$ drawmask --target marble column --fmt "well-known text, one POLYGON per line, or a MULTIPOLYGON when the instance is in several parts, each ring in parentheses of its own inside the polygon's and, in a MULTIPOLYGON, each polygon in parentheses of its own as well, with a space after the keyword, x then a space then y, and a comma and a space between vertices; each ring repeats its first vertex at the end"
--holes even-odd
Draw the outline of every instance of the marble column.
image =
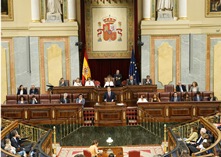
POLYGON ((68 3, 68 21, 71 22, 76 21, 76 4, 75 0, 69 0, 67 1, 68 3))
POLYGON ((31 14, 32 22, 40 22, 40 4, 39 0, 31 0, 31 14))
POLYGON ((143 20, 150 20, 151 18, 151 0, 143 0, 143 20))
POLYGON ((179 19, 182 20, 186 20, 187 18, 187 0, 179 0, 179 19))

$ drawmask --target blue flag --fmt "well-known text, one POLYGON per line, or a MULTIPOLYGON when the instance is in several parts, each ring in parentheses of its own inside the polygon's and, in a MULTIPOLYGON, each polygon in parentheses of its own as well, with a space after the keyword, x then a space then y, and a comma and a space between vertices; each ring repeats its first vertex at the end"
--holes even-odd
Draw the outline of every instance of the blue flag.
POLYGON ((132 75, 134 79, 135 79, 138 84, 139 84, 140 80, 139 82, 139 75, 138 70, 136 65, 136 61, 135 56, 133 48, 132 51, 130 63, 129 72, 129 76, 131 76, 132 75))

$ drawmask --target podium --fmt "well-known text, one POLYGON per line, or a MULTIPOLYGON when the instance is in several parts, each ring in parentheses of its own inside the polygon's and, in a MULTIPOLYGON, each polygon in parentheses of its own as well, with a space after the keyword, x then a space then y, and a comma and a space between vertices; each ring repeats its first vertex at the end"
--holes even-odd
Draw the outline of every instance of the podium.
POLYGON ((97 126, 126 126, 126 105, 124 104, 117 104, 114 102, 102 102, 104 103, 94 105, 95 117, 94 125, 97 126))

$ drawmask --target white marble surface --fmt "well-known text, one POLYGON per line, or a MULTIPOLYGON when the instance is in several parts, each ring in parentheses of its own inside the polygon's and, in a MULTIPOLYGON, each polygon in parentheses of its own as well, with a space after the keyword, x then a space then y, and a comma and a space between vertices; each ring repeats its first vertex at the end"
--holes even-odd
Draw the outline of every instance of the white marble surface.
POLYGON ((23 87, 30 87, 31 79, 30 66, 29 49, 29 43, 28 37, 15 37, 13 38, 14 42, 14 48, 15 66, 15 72, 16 88, 20 86, 21 84, 25 86, 23 87))
POLYGON ((31 85, 35 85, 36 87, 40 87, 40 65, 39 61, 40 63, 39 54, 39 46, 38 48, 39 42, 38 37, 30 37, 30 46, 31 62, 31 85))
POLYGON ((81 77, 80 67, 79 54, 78 46, 75 46, 75 43, 78 42, 78 37, 73 36, 71 37, 70 38, 70 61, 71 67, 70 65, 71 69, 70 67, 71 71, 70 70, 71 75, 71 78, 70 82, 72 85, 72 80, 76 79, 77 77, 81 77))
POLYGON ((150 36, 143 36, 142 35, 141 40, 144 44, 141 48, 141 82, 143 78, 146 78, 146 75, 150 75, 150 36))

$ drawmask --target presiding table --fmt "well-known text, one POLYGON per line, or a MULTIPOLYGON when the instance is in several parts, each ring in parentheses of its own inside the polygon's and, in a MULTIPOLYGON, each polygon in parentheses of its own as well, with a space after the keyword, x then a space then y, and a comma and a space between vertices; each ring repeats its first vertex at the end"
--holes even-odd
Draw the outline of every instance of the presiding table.
MULTIPOLYGON (((78 94, 82 94, 87 98, 87 102, 86 106, 88 106, 92 107, 94 102, 96 102, 101 103, 103 100, 103 96, 107 89, 102 87, 100 88, 88 86, 73 86, 63 87, 59 87, 55 86, 57 87, 53 87, 52 92, 54 94, 61 94, 65 93, 78 94)), ((137 100, 137 93, 142 92, 157 92, 157 85, 129 85, 131 86, 116 87, 112 87, 111 89, 116 95, 116 102, 127 102, 127 105, 132 107, 137 100)))

